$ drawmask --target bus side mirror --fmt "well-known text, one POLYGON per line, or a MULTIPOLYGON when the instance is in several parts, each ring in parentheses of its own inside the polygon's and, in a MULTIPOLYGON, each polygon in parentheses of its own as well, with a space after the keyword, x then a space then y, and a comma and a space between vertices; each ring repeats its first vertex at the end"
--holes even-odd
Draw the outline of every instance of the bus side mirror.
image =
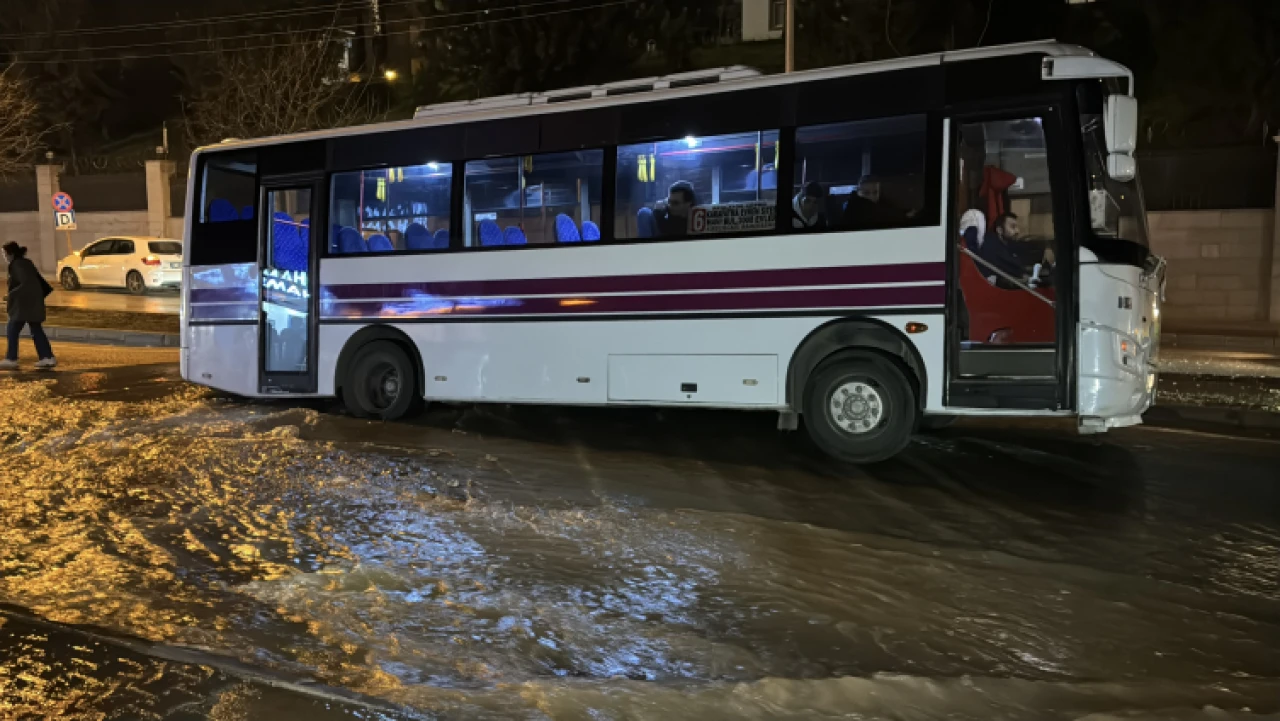
POLYGON ((1105 135, 1109 153, 1119 153, 1130 155, 1136 150, 1138 127, 1138 105, 1135 98, 1125 95, 1110 95, 1106 98, 1104 110, 1104 123, 1105 135))
POLYGON ((1107 171, 1109 176, 1116 181, 1125 182, 1133 180, 1136 176, 1136 172, 1137 168, 1135 159, 1132 156, 1118 153, 1111 153, 1107 159, 1107 171))
POLYGON ((1138 105, 1136 99, 1127 95, 1111 95, 1106 98, 1104 109, 1104 129, 1108 152, 1108 175, 1118 181, 1130 181, 1136 176, 1136 163, 1132 157, 1137 145, 1138 121, 1138 105))

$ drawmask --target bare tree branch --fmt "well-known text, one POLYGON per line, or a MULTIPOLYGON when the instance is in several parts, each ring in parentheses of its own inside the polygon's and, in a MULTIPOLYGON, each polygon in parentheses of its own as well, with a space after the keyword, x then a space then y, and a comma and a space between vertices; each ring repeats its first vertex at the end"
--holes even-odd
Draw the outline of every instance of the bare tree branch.
POLYGON ((340 69, 339 61, 344 44, 331 32, 296 33, 289 45, 248 51, 236 48, 224 48, 213 55, 204 76, 195 84, 196 90, 184 103, 188 133, 195 145, 207 144, 229 138, 251 138, 362 124, 376 121, 384 115, 370 94, 368 81, 352 82, 340 69))
POLYGON ((51 129, 41 127, 39 106, 24 80, 11 67, 0 72, 0 176, 8 176, 30 165, 45 146, 44 139, 51 129))

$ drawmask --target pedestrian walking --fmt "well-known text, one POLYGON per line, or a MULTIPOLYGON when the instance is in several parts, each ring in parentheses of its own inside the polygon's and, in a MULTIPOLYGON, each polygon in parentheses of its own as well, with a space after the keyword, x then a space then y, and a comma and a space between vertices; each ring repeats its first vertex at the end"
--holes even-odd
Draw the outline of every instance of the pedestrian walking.
POLYGON ((54 290, 36 268, 33 262, 26 258, 27 249, 11 241, 2 247, 3 258, 8 266, 8 290, 6 295, 7 327, 7 351, 4 359, 0 362, 0 369, 12 370, 18 368, 18 346, 21 329, 25 325, 29 327, 38 354, 37 368, 54 368, 56 363, 49 341, 41 326, 46 318, 45 297, 54 290))

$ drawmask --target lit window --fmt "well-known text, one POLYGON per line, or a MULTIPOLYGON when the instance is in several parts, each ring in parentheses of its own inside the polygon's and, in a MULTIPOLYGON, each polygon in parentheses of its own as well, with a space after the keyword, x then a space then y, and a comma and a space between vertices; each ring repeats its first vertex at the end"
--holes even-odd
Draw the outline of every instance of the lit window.
POLYGON ((601 149, 471 161, 466 164, 465 179, 464 214, 467 219, 464 241, 466 247, 516 246, 598 241, 601 237, 599 223, 603 153, 601 149))
POLYGON ((333 177, 329 240, 329 253, 341 255, 377 252, 446 250, 450 245, 450 198, 452 179, 452 164, 432 162, 422 165, 337 173, 333 177))
POLYGON ((775 229, 777 175, 775 167, 778 132, 772 130, 716 136, 688 136, 671 140, 622 146, 618 149, 615 233, 618 238, 649 238, 756 232, 775 229))

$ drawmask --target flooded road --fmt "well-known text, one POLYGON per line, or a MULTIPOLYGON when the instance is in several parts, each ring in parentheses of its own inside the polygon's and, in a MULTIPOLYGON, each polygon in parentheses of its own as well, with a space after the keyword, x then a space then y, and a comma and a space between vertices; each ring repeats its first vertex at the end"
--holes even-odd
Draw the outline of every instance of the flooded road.
POLYGON ((1280 712, 1280 443, 1142 428, 1088 440, 1055 423, 965 424, 915 442, 899 460, 867 468, 842 467, 820 457, 799 434, 779 435, 769 415, 696 412, 437 407, 409 424, 353 420, 326 406, 247 403, 181 384, 162 355, 88 354, 55 375, 0 376, 0 718, 36 718, 43 703, 91 718, 491 718, 618 719, 818 718, 957 719, 1252 718, 1280 712), (54 682, 73 670, 84 683, 54 682))

